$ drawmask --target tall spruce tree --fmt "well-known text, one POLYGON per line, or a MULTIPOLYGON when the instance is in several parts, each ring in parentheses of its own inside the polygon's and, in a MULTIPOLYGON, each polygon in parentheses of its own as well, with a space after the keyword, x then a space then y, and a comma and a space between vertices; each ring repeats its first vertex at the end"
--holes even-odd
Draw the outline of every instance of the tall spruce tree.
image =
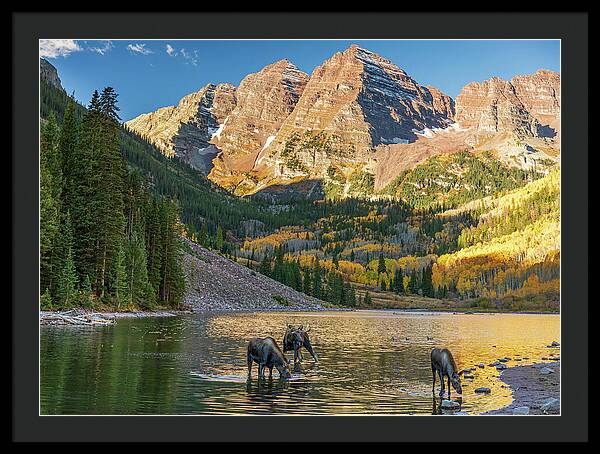
POLYGON ((52 254, 56 236, 60 226, 60 198, 62 187, 60 163, 60 158, 58 154, 58 128, 53 114, 51 114, 46 124, 41 131, 40 156, 40 274, 41 292, 52 286, 52 254))
POLYGON ((320 299, 323 297, 322 278, 322 269, 320 265, 319 258, 315 257, 313 268, 313 273, 312 294, 315 297, 320 299))
POLYGON ((60 266, 56 281, 56 301, 59 307, 69 307, 77 303, 78 285, 78 279, 73 258, 73 250, 72 246, 73 242, 71 225, 69 216, 67 215, 61 232, 62 242, 62 248, 64 248, 64 258, 56 267, 60 266))

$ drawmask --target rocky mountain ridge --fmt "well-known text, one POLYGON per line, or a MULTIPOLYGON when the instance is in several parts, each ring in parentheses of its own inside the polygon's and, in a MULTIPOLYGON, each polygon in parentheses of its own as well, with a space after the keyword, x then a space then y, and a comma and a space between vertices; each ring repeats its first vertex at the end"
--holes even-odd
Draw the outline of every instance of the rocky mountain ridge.
POLYGON ((466 85, 455 100, 433 87, 420 85, 403 70, 385 58, 354 45, 342 52, 338 52, 308 75, 286 60, 278 61, 243 79, 239 87, 220 85, 222 93, 211 98, 211 90, 206 87, 192 96, 192 100, 175 107, 160 109, 127 122, 127 126, 155 143, 165 154, 178 155, 192 165, 203 170, 213 182, 239 195, 255 194, 307 179, 346 185, 356 172, 371 174, 374 180, 373 191, 383 187, 401 172, 433 156, 464 150, 486 150, 495 152, 498 159, 508 165, 523 168, 535 167, 539 162, 558 162, 560 153, 560 74, 543 70, 506 81, 497 77, 466 85), (213 104, 224 105, 216 116, 213 104))
POLYGON ((49 62, 45 58, 40 58, 40 79, 46 82, 64 92, 61 81, 59 77, 57 69, 49 62))
POLYGON ((198 91, 185 96, 179 101, 178 105, 161 108, 154 112, 141 115, 132 120, 125 123, 127 128, 140 134, 167 156, 176 156, 192 166, 206 173, 210 170, 212 161, 219 152, 210 142, 214 136, 218 135, 223 124, 236 105, 236 88, 230 84, 208 84, 198 91))
POLYGON ((212 142, 221 152, 213 162, 213 167, 209 175, 210 179, 225 187, 230 188, 238 184, 244 173, 252 170, 257 154, 267 147, 285 120, 293 110, 302 94, 309 77, 286 60, 280 60, 243 79, 236 91, 237 104, 223 122, 219 133, 214 136, 212 142))

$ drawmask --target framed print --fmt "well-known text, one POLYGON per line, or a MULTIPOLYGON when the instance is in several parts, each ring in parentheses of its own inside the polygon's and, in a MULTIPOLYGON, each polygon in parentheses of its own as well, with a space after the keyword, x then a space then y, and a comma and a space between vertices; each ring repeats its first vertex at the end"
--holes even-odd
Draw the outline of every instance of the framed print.
POLYGON ((587 14, 479 13, 204 13, 46 13, 13 15, 13 131, 14 187, 13 246, 14 440, 51 441, 587 441, 587 275, 587 14))

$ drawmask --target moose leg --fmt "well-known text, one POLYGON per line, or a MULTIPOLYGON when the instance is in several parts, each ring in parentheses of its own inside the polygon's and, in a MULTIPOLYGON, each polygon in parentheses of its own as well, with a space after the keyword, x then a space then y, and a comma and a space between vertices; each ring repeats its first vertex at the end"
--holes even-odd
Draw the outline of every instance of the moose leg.
POLYGON ((273 378, 272 377, 273 366, 270 366, 269 369, 269 379, 273 378))
POLYGON ((248 372, 248 376, 251 377, 251 374, 253 361, 250 355, 248 355, 247 360, 248 372))
POLYGON ((432 367, 433 382, 432 387, 432 393, 436 392, 435 391, 436 374, 436 370, 432 367))
POLYGON ((441 371, 438 371, 440 379, 441 385, 441 387, 439 395, 443 397, 445 393, 445 389, 444 376, 443 376, 441 371))
POLYGON ((451 383, 449 375, 448 377, 448 396, 450 399, 451 391, 451 383))
POLYGON ((311 355, 316 363, 317 361, 318 363, 318 358, 312 347, 312 346, 309 340, 305 338, 304 342, 304 346, 311 355))
POLYGON ((264 378, 264 365, 259 363, 259 368, 258 375, 259 373, 259 378, 264 378))

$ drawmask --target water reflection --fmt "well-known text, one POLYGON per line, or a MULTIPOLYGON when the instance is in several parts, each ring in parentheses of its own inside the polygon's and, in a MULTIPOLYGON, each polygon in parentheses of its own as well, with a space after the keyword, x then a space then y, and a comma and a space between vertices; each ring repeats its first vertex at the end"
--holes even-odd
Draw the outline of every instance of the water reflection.
POLYGON ((559 341, 559 317, 552 315, 497 315, 408 314, 379 311, 339 313, 255 313, 182 316, 174 318, 122 319, 115 326, 67 330, 61 327, 41 327, 41 406, 43 414, 440 414, 441 399, 431 391, 432 376, 429 355, 432 348, 444 346, 451 350, 459 368, 475 367, 471 379, 464 379, 461 412, 477 413, 507 405, 511 400, 511 391, 501 386, 496 368, 487 365, 506 356, 513 358, 507 365, 532 363, 560 352, 546 347, 553 340, 559 341), (287 323, 299 324, 309 320, 311 328, 311 341, 320 359, 319 364, 305 358, 290 380, 279 380, 276 370, 270 380, 247 379, 246 350, 249 338, 272 336, 281 344, 287 323), (491 394, 475 394, 474 389, 484 386, 490 388, 491 394))

